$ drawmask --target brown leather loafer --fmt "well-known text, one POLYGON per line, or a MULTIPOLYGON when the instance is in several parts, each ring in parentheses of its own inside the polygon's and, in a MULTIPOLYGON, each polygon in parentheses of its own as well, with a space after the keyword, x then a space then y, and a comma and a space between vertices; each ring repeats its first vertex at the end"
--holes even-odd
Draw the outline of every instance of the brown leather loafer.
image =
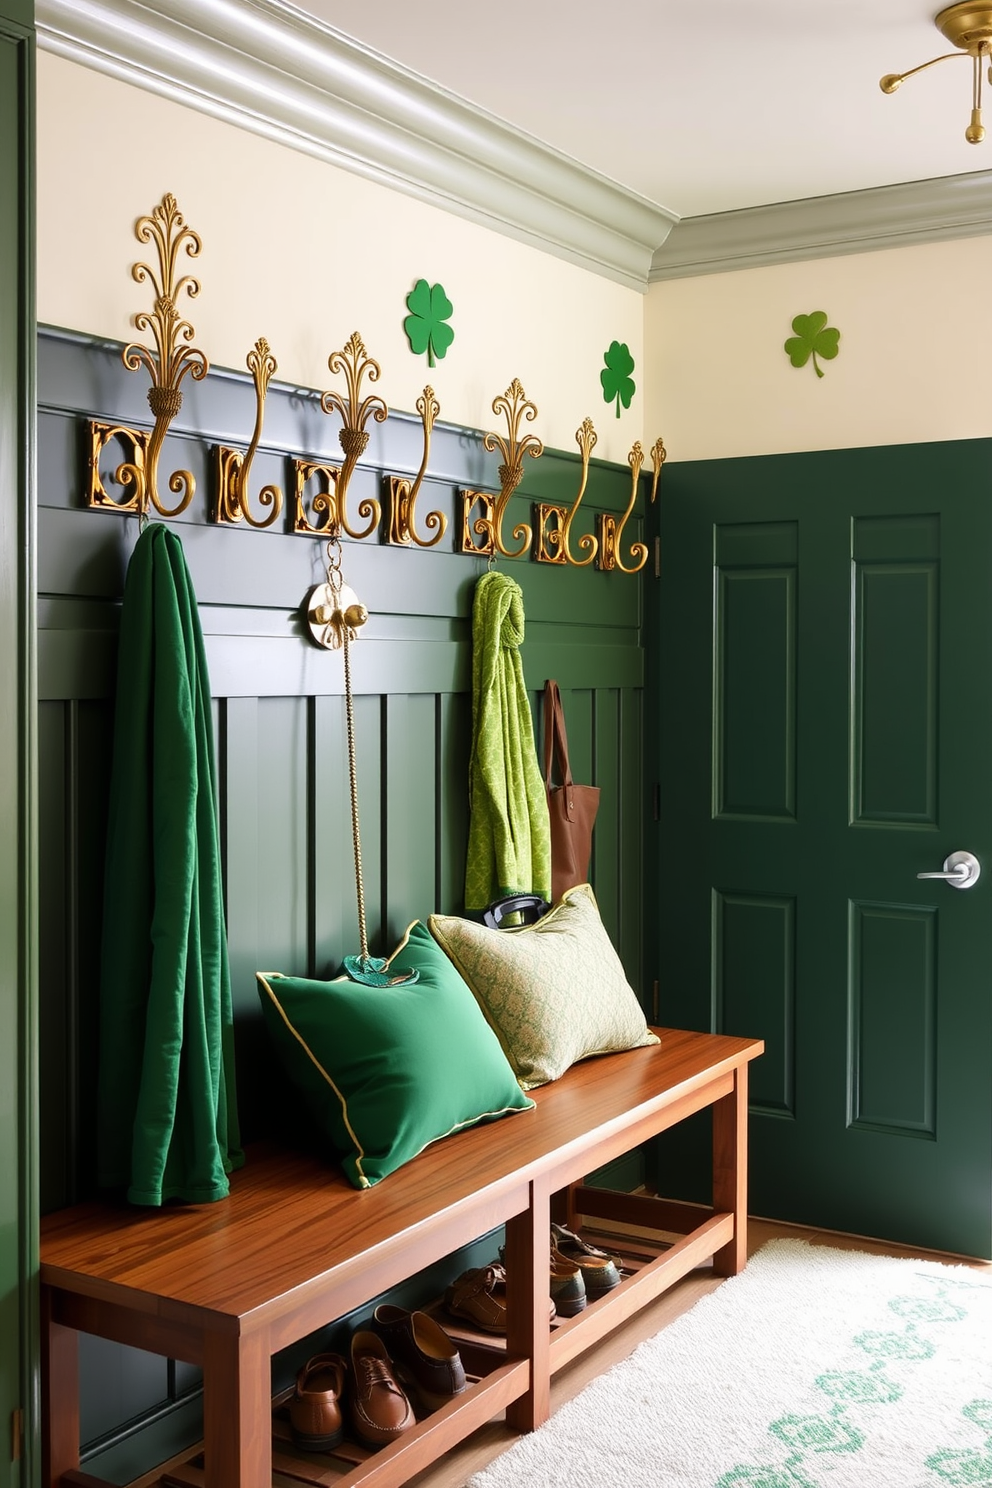
POLYGON ((404 1386, 427 1411, 435 1411, 466 1389, 466 1378, 459 1352, 453 1342, 433 1318, 422 1311, 411 1312, 390 1304, 381 1304, 374 1312, 371 1326, 384 1342, 404 1386))
POLYGON ((385 1446, 417 1423, 409 1400, 396 1378, 385 1346, 378 1335, 368 1330, 358 1330, 351 1340, 351 1366, 352 1376, 349 1405, 351 1423, 357 1435, 366 1445, 385 1446))
POLYGON ((343 1433, 341 1402, 347 1367, 344 1359, 339 1354, 319 1354, 310 1359, 298 1372, 295 1390, 289 1404, 290 1421, 294 1440, 304 1450, 327 1451, 340 1443, 343 1433))

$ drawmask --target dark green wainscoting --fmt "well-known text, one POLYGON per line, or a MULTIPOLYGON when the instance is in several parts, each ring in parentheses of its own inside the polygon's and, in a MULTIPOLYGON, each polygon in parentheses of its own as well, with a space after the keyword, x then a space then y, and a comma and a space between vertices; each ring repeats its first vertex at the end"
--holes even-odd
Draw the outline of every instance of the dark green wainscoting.
MULTIPOLYGON (((312 646, 301 625, 301 605, 311 585, 324 577, 324 542, 292 534, 282 519, 268 532, 214 526, 207 521, 214 443, 245 447, 254 418, 254 396, 248 377, 213 371, 202 385, 187 384, 182 412, 164 447, 162 473, 189 467, 198 481, 191 509, 172 524, 182 538, 200 608, 214 698, 241 1113, 246 1137, 281 1130, 292 1108, 263 1038, 255 982, 258 968, 310 975, 331 974, 358 944, 341 656, 312 646)), ((55 1209, 90 1193, 100 929, 104 892, 102 869, 118 607, 137 520, 85 508, 87 418, 148 428, 147 380, 122 368, 119 347, 45 330, 39 343, 39 649, 42 904, 42 1203, 55 1209)), ((372 950, 387 952, 413 918, 461 909, 467 818, 472 596, 486 561, 457 553, 461 488, 497 490, 496 463, 476 433, 438 426, 432 442, 431 474, 417 508, 447 512, 449 531, 434 551, 388 547, 373 538, 344 544, 344 575, 371 613, 353 657, 365 893, 372 950)), ((643 577, 501 560, 523 587, 526 617, 523 663, 536 715, 545 678, 556 677, 562 689, 575 778, 602 787, 592 875, 603 916, 635 988, 641 989, 643 577)), ((188 1371, 100 1344, 99 1365, 82 1376, 100 1380, 85 1407, 84 1438, 93 1445, 121 1440, 113 1460, 122 1476, 134 1467, 133 1424, 159 1418, 156 1456, 189 1426, 188 1371)), ((322 415, 317 394, 272 385, 266 407, 265 447, 256 459, 252 485, 289 483, 289 457, 340 462, 336 421, 322 415)), ((419 420, 393 415, 374 435, 349 499, 382 494, 383 475, 415 473, 421 439, 419 420)), ((549 452, 529 465, 506 521, 529 520, 531 500, 570 502, 578 483, 578 456, 549 452)), ((597 462, 591 471, 581 530, 591 530, 595 511, 624 512, 630 470, 597 462)), ((628 540, 641 536, 639 519, 631 519, 628 540)))
POLYGON ((35 881, 36 877, 33 526, 31 498, 34 470, 34 18, 32 0, 0 0, 0 534, 0 801, 0 1114, 0 1488, 27 1488, 39 1480, 37 1402, 37 1210, 35 881))

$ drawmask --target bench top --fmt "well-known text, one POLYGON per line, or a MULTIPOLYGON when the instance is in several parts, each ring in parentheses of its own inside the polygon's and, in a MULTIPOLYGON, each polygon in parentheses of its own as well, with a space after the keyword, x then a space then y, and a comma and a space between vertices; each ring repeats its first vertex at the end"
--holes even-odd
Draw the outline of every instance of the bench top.
POLYGON ((638 1142, 622 1138, 641 1122, 709 1090, 762 1052, 761 1040, 657 1028, 661 1044, 584 1060, 553 1083, 532 1092, 537 1108, 445 1137, 369 1190, 355 1190, 332 1161, 265 1146, 249 1149, 244 1169, 232 1174, 230 1198, 211 1204, 146 1209, 97 1201, 46 1216, 41 1227, 41 1281, 61 1290, 198 1325, 242 1332, 304 1311, 333 1286, 338 1316, 528 1207, 530 1183, 547 1179, 571 1181, 638 1142))

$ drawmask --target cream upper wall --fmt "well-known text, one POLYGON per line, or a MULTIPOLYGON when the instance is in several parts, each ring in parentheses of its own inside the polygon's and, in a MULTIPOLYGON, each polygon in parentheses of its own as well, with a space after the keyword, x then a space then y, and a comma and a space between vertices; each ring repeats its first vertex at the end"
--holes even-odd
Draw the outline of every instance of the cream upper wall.
POLYGON ((532 429, 551 447, 572 449, 581 418, 592 416, 599 434, 596 456, 623 462, 635 438, 649 446, 661 432, 671 461, 814 449, 990 436, 992 425, 981 322, 973 332, 968 311, 992 269, 992 238, 980 237, 656 283, 646 295, 406 195, 43 51, 38 57, 38 311, 40 322, 128 342, 135 311, 150 308, 147 286, 135 285, 129 267, 148 252, 134 237, 133 224, 170 190, 205 247, 191 267, 202 283, 201 296, 182 305, 212 366, 242 369, 253 341, 266 335, 279 362, 278 380, 321 390, 344 383, 327 370, 327 357, 357 329, 383 372, 376 389, 392 409, 411 411, 427 381, 436 389, 445 423, 502 430, 491 404, 516 376, 540 411, 532 429), (402 328, 406 293, 421 276, 443 283, 454 304, 455 344, 433 370, 411 353, 402 328), (793 370, 782 348, 795 315, 817 309, 841 330, 841 353, 818 380, 810 366, 793 370), (627 342, 635 359, 638 394, 619 420, 604 402, 599 381, 603 352, 613 339, 627 342))
POLYGON ((204 246, 199 258, 184 265, 200 279, 201 295, 179 306, 196 329, 195 342, 214 366, 241 369, 256 338, 266 336, 279 363, 277 380, 320 390, 344 386, 327 369, 327 358, 357 330, 383 371, 376 390, 392 409, 410 411, 428 381, 437 392, 443 422, 475 428, 506 428, 492 412, 492 401, 517 376, 540 413, 529 429, 551 447, 575 449, 575 432, 584 417, 592 416, 599 438, 595 456, 620 461, 643 432, 642 370, 645 299, 634 290, 296 151, 44 52, 38 55, 38 321, 124 342, 133 339, 132 314, 151 307, 148 286, 134 283, 129 269, 150 252, 134 238, 133 225, 170 191, 204 246), (454 306, 455 343, 433 370, 411 352, 402 327, 406 295, 420 276, 443 284, 454 306), (640 392, 618 420, 604 401, 599 379, 604 351, 614 339, 629 344, 640 392))
POLYGON ((987 329, 979 309, 992 269, 992 237, 982 237, 658 283, 650 287, 645 308, 646 376, 646 428, 661 428, 671 461, 992 436, 992 403, 987 329), (817 379, 811 364, 794 370, 783 348, 794 316, 820 309, 841 332, 839 354, 817 379))

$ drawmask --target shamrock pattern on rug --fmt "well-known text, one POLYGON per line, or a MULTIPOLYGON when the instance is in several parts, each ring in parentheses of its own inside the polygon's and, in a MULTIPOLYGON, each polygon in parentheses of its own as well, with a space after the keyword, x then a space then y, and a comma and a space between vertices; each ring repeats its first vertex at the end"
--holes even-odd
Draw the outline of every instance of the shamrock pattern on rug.
MULTIPOLYGON (((823 1488, 824 1481, 817 1474, 816 1457, 826 1453, 858 1453, 868 1443, 873 1413, 902 1398, 905 1385, 892 1376, 901 1368, 909 1369, 936 1358, 940 1343, 924 1329, 935 1330, 943 1342, 943 1326, 962 1321, 968 1316, 962 1291, 989 1291, 982 1283, 940 1278, 919 1272, 921 1279, 937 1289, 929 1296, 900 1295, 889 1300, 888 1308, 904 1325, 902 1332, 868 1330, 853 1337, 852 1343, 873 1361, 862 1368, 826 1371, 813 1381, 831 1404, 823 1413, 786 1414, 769 1423, 768 1433, 788 1451, 782 1463, 739 1464, 720 1476, 713 1488, 823 1488)), ((949 1448, 930 1454, 925 1465, 951 1488, 992 1488, 992 1400, 974 1400, 963 1407, 961 1414, 989 1435, 983 1450, 949 1448)))
POLYGON ((979 1399, 971 1402, 963 1408, 961 1415, 986 1433, 987 1439, 982 1450, 965 1450, 945 1449, 931 1455, 926 1461, 926 1466, 936 1473, 945 1482, 957 1488, 961 1485, 992 1485, 992 1399, 979 1399))

